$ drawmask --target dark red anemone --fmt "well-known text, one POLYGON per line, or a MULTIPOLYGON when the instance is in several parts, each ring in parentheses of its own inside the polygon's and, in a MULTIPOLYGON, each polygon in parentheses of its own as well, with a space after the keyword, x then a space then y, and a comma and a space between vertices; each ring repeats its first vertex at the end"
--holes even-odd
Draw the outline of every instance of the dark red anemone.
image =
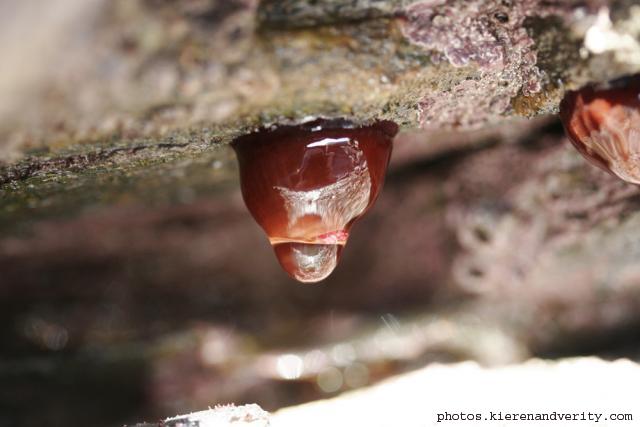
POLYGON ((236 139, 232 144, 239 160, 242 193, 247 207, 257 222, 265 231, 284 270, 294 278, 302 282, 317 282, 327 277, 336 266, 354 221, 366 213, 376 199, 383 183, 392 148, 392 142, 398 127, 390 122, 380 122, 364 127, 355 127, 343 121, 316 121, 299 126, 283 126, 254 133, 236 139))
POLYGON ((640 74, 617 80, 603 86, 587 86, 577 91, 568 91, 560 106, 560 115, 566 131, 571 141, 583 156, 595 165, 618 176, 628 182, 640 184, 640 74))

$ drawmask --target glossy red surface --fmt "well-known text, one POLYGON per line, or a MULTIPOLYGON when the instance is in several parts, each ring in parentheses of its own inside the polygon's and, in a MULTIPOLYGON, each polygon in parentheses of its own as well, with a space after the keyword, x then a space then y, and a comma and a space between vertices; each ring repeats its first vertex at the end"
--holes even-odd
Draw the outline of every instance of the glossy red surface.
POLYGON ((392 142, 398 127, 390 122, 379 122, 367 127, 353 127, 342 121, 316 121, 297 127, 286 126, 258 132, 238 138, 232 144, 238 157, 243 198, 251 214, 266 233, 283 268, 292 277, 303 282, 317 282, 327 277, 336 266, 354 221, 363 215, 374 203, 383 184, 392 149, 392 142))
POLYGON ((588 86, 577 91, 568 91, 560 106, 560 115, 566 131, 571 141, 581 154, 593 164, 616 175, 626 181, 638 184, 640 179, 640 76, 631 76, 616 81, 606 86, 588 86))

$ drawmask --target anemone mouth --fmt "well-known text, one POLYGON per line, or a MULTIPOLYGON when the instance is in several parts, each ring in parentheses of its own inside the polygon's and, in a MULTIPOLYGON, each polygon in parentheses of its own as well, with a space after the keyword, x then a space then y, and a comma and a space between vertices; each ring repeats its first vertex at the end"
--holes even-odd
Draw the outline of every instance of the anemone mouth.
POLYGON ((286 242, 273 245, 273 248, 277 258, 284 270, 294 279, 304 283, 316 283, 322 281, 331 274, 337 265, 341 252, 343 246, 339 244, 314 244, 298 242, 286 242))

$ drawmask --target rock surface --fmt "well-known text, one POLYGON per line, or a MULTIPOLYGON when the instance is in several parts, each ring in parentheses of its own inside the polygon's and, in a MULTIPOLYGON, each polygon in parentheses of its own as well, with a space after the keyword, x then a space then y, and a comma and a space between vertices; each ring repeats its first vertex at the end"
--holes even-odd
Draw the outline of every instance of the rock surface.
POLYGON ((136 427, 225 427, 231 426, 240 427, 267 427, 271 425, 269 421, 269 414, 254 404, 239 406, 229 405, 220 406, 207 410, 174 417, 155 423, 149 423, 137 424, 136 427))

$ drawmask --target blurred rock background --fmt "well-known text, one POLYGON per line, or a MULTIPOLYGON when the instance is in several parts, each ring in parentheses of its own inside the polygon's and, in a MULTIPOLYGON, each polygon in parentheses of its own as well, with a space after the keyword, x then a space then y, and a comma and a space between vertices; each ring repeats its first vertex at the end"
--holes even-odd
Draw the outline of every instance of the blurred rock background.
POLYGON ((0 1, 0 261, 0 426, 75 425, 112 426, 202 409, 220 403, 256 403, 268 410, 329 396, 435 362, 471 360, 490 366, 519 363, 533 356, 597 355, 608 358, 640 356, 639 190, 588 165, 567 142, 555 113, 565 90, 639 71, 640 6, 631 1, 465 1, 416 2, 400 0, 345 2, 182 0, 58 1, 0 1), (280 269, 262 232, 246 212, 240 194, 234 157, 227 144, 233 137, 263 125, 300 122, 310 117, 345 117, 357 123, 390 118, 402 126, 383 193, 371 213, 356 225, 337 271, 320 285, 304 286, 293 282, 280 269), (458 21, 467 21, 470 34, 460 34, 458 21), (466 50, 451 49, 462 39, 466 50))

